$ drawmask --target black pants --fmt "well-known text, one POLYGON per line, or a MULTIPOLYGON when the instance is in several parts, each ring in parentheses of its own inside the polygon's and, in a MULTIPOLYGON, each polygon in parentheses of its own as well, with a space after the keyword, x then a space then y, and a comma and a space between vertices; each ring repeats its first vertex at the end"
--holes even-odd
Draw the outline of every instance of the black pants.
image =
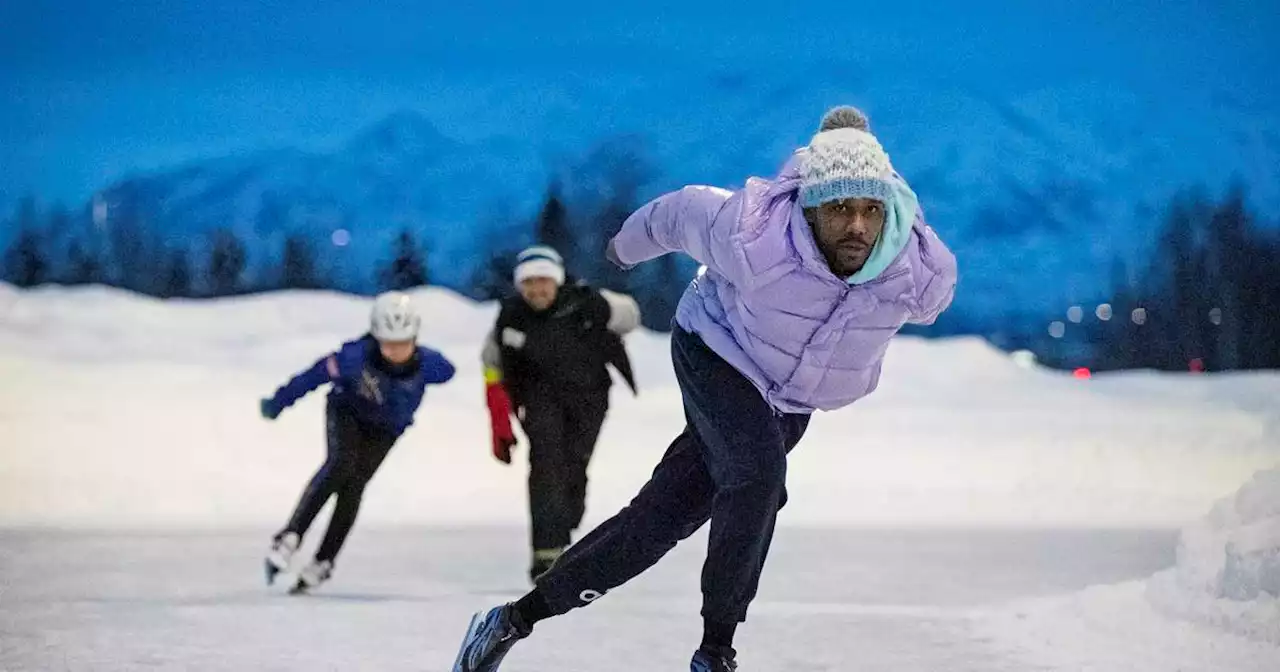
POLYGON ((747 379, 712 351, 697 336, 675 327, 672 337, 673 362, 684 400, 687 427, 672 443, 649 480, 628 506, 573 545, 537 583, 555 615, 589 603, 652 566, 679 542, 711 520, 709 547, 701 578, 704 618, 730 624, 745 620, 749 603, 754 599, 774 531, 777 512, 785 503, 786 456, 806 431, 809 415, 776 414, 747 379))
POLYGON ((365 487, 376 472, 394 443, 394 438, 389 434, 377 429, 365 426, 354 418, 350 413, 331 406, 326 412, 327 458, 306 487, 287 525, 277 536, 290 532, 303 536, 329 498, 336 495, 337 499, 328 528, 316 555, 318 561, 335 560, 356 519, 365 487))
POLYGON ((608 409, 608 393, 607 389, 580 394, 541 393, 526 401, 521 424, 530 442, 530 469, 528 483, 531 525, 531 542, 533 549, 558 549, 569 546, 572 532, 578 528, 585 514, 589 464, 608 409))

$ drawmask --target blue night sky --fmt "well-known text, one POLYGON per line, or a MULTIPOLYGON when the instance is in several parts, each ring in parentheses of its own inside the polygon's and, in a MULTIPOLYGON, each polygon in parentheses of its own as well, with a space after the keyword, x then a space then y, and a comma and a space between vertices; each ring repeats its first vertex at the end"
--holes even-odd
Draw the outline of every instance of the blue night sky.
MULTIPOLYGON (((635 10, 608 3, 528 3, 487 0, 465 3, 358 2, 335 0, 301 3, 254 0, 89 2, 85 1, 0 2, 0 198, 28 192, 79 203, 93 190, 136 170, 149 170, 199 158, 285 145, 321 151, 336 146, 358 128, 400 108, 418 108, 431 99, 458 95, 470 75, 507 77, 518 87, 523 75, 578 77, 605 87, 620 79, 652 77, 696 63, 703 66, 795 68, 800 86, 808 69, 836 62, 942 81, 956 79, 1009 91, 1033 90, 1043 81, 1103 80, 1158 96, 1161 91, 1215 84, 1252 105, 1276 110, 1277 88, 1261 86, 1277 72, 1280 16, 1272 2, 1139 0, 1121 3, 1031 2, 885 3, 857 12, 858 2, 740 2, 675 11, 676 3, 637 2, 635 10)), ((466 141, 520 128, 521 110, 494 110, 489 102, 433 119, 444 132, 466 141)))

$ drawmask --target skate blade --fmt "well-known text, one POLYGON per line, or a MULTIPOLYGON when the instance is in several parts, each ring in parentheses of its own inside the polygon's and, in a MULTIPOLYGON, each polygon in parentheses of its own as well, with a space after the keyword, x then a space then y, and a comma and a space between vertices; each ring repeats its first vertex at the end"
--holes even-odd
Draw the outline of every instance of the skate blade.
POLYGON ((281 569, 274 564, 269 559, 264 561, 265 578, 268 586, 272 586, 273 585, 277 575, 280 573, 281 569))
POLYGON ((467 649, 467 645, 472 639, 483 617, 486 612, 481 611, 475 613, 472 617, 462 642, 456 659, 451 672, 464 672, 462 665, 467 649))

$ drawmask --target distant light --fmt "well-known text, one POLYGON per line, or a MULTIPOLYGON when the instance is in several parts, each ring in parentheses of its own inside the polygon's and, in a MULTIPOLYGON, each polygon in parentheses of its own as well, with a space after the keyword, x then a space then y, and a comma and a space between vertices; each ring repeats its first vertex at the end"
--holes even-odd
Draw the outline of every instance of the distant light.
POLYGON ((1074 370, 1073 374, 1074 378, 1081 380, 1086 380, 1091 378, 1091 370, 1085 367, 1081 367, 1074 370))
POLYGON ((1033 368, 1036 364, 1036 355, 1030 350, 1023 349, 1011 352, 1011 358, 1016 365, 1021 368, 1028 369, 1033 368))
POLYGON ((1222 322, 1222 312, 1220 308, 1215 307, 1209 311, 1209 319, 1212 324, 1216 325, 1220 325, 1222 322))
POLYGON ((1074 323, 1080 323, 1083 319, 1084 312, 1082 307, 1078 306, 1073 306, 1068 309, 1067 314, 1068 320, 1074 323))
POLYGON ((1053 321, 1048 328, 1048 332, 1051 337, 1055 339, 1060 339, 1064 337, 1066 328, 1065 324, 1060 321, 1053 321))
POLYGON ((1145 324, 1147 320, 1147 311, 1143 308, 1135 308, 1131 314, 1131 319, 1134 324, 1141 325, 1145 324))
POLYGON ((1111 305, 1104 303, 1097 306, 1095 313, 1098 318, 1103 321, 1109 321, 1113 316, 1113 309, 1111 305))
POLYGON ((1194 374, 1199 374, 1205 372, 1205 366, 1203 360, 1200 358, 1194 358, 1189 361, 1189 371, 1194 374))
POLYGON ((349 244, 351 240, 351 236, 349 231, 345 229, 340 228, 333 231, 331 238, 333 245, 340 247, 343 247, 349 244))

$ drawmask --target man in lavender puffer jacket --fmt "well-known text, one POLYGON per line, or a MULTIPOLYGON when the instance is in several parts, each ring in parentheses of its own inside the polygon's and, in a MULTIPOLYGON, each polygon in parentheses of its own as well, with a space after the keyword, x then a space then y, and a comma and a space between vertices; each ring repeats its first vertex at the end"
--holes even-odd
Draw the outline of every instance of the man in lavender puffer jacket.
POLYGON ((845 106, 828 112, 809 146, 797 151, 774 180, 752 179, 738 192, 694 185, 657 198, 629 217, 609 246, 609 259, 626 268, 669 252, 685 252, 706 266, 680 300, 672 336, 673 363, 683 396, 687 426, 669 448, 646 485, 627 507, 575 544, 538 581, 537 587, 519 601, 475 614, 455 664, 455 672, 494 671, 515 641, 529 635, 535 622, 586 605, 650 567, 679 542, 711 520, 709 548, 702 575, 704 635, 690 665, 693 672, 725 672, 738 669, 731 640, 756 592, 779 510, 785 502, 786 455, 801 439, 813 411, 844 408, 875 390, 889 340, 906 323, 930 324, 951 304, 957 280, 956 259, 924 221, 915 195, 894 169, 860 111, 845 106))

